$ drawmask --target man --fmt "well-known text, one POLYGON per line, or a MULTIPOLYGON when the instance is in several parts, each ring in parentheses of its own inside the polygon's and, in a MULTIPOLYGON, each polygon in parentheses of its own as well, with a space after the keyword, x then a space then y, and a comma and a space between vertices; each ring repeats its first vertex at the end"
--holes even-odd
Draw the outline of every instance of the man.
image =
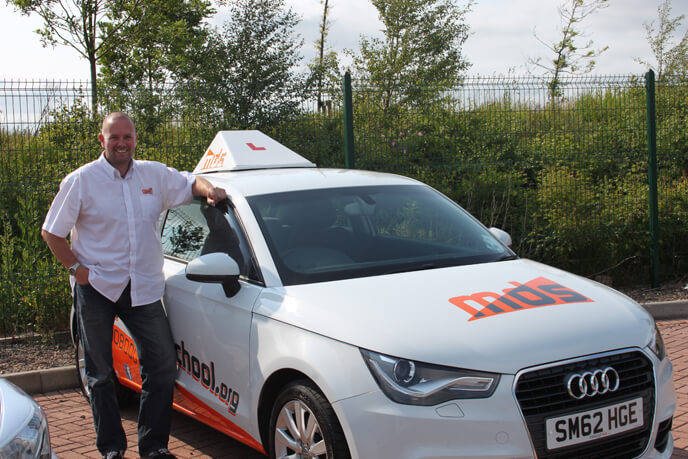
POLYGON ((133 335, 137 346, 143 384, 140 401, 138 431, 139 453, 144 458, 175 458, 167 449, 168 444, 176 364, 176 354, 168 322, 161 301, 164 289, 163 258, 157 219, 162 211, 190 202, 194 196, 203 196, 211 206, 227 198, 225 190, 213 187, 207 180, 177 171, 160 163, 132 159, 138 138, 133 121, 123 112, 113 112, 104 119, 99 139, 104 152, 98 159, 77 169, 64 178, 43 224, 42 235, 56 258, 69 270, 73 284, 80 338, 85 355, 85 366, 99 451, 105 459, 122 458, 127 445, 117 401, 111 348, 114 317, 119 316, 133 335), (70 233, 71 248, 65 237, 70 233))

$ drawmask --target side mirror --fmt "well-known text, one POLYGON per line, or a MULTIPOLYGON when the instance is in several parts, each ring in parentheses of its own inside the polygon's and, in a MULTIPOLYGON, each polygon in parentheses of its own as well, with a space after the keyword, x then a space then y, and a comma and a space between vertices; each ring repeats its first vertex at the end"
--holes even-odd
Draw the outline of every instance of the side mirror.
POLYGON ((508 247, 511 247, 513 242, 511 236, 506 232, 498 228, 492 227, 488 229, 492 234, 494 236, 503 244, 508 247))
POLYGON ((189 262, 186 267, 185 274, 187 279, 192 281, 206 283, 221 283, 227 297, 232 297, 239 291, 240 285, 238 280, 240 273, 238 265, 235 260, 225 253, 219 252, 203 255, 189 262))

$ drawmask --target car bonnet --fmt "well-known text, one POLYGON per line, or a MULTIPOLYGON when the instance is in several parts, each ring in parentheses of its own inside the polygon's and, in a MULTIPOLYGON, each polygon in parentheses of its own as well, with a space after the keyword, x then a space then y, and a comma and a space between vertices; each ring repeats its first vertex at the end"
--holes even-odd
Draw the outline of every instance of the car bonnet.
POLYGON ((336 340, 385 354, 424 362, 463 368, 513 374, 523 368, 564 359, 624 348, 646 346, 652 338, 654 320, 642 307, 627 297, 605 286, 578 276, 528 260, 509 261, 394 274, 331 282, 266 289, 256 305, 254 312, 336 340))

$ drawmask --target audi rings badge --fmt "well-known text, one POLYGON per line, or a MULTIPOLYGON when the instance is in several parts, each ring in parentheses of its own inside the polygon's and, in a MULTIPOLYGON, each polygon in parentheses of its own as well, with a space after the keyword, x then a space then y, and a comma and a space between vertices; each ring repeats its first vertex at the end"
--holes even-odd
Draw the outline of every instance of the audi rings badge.
POLYGON ((614 392, 619 389, 620 379, 618 373, 611 367, 607 367, 603 369, 598 369, 570 375, 567 380, 567 387, 569 395, 573 398, 579 400, 590 397, 607 393, 614 392))

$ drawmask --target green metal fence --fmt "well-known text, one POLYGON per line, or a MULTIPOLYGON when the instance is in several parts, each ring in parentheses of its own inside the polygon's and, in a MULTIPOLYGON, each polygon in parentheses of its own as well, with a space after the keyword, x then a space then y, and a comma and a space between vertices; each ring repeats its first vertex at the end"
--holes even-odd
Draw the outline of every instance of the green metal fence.
POLYGON ((419 105, 388 103, 389 93, 361 82, 352 84, 356 167, 391 171, 416 177, 436 187, 476 215, 485 225, 502 227, 512 234, 518 254, 617 285, 654 282, 683 275, 686 268, 686 163, 688 144, 685 140, 687 81, 668 77, 656 84, 657 111, 658 220, 651 235, 649 210, 647 93, 644 76, 588 76, 563 79, 557 95, 553 98, 545 78, 467 78, 460 87, 440 90, 425 88, 432 103, 419 105), (650 252, 653 233, 657 237, 655 265, 650 252))
MULTIPOLYGON (((645 76, 588 77, 563 79, 558 93, 552 96, 546 79, 532 77, 468 78, 454 88, 395 88, 353 79, 350 93, 341 94, 347 83, 325 92, 318 104, 315 95, 305 98, 289 117, 257 128, 324 167, 353 167, 404 174, 431 184, 472 212, 487 226, 497 226, 511 232, 518 254, 592 277, 601 277, 616 284, 651 282, 650 189, 648 185, 648 99, 645 76)), ((60 180, 70 171, 100 154, 98 142, 99 119, 88 111, 88 82, 0 82, 0 207, 2 226, 0 237, 0 337, 36 333, 51 340, 67 329, 70 302, 66 274, 48 252, 40 236, 40 226, 60 180)), ((688 207, 688 129, 688 81, 668 77, 656 83, 657 204, 656 280, 681 277, 686 270, 688 207)), ((159 160, 185 171, 192 168, 218 130, 242 127, 225 124, 210 100, 191 108, 179 100, 179 88, 169 88, 149 95, 104 93, 102 113, 123 108, 134 116, 140 136, 137 157, 159 160)))

